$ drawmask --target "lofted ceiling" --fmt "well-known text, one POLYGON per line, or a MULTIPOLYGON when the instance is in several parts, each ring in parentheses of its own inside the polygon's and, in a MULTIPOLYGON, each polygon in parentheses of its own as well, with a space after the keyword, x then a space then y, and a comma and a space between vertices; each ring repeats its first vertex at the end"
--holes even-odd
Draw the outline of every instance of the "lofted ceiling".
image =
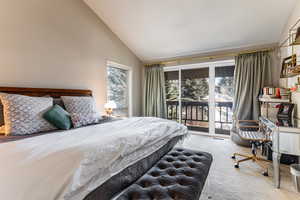
POLYGON ((111 29, 142 61, 147 62, 161 60, 169 58, 229 49, 274 43, 278 42, 283 29, 293 8, 298 0, 84 0, 94 11, 111 29))

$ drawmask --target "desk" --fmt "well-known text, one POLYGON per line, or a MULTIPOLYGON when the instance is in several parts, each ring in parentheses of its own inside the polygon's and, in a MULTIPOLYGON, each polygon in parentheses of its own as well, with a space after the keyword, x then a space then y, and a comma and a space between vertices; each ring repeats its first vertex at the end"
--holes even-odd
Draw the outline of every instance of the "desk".
POLYGON ((264 126, 266 131, 270 131, 271 133, 272 147, 273 153, 272 155, 273 159, 274 181, 276 187, 280 189, 280 162, 281 154, 288 154, 293 155, 300 156, 300 120, 298 119, 285 120, 281 120, 273 118, 260 117, 260 123, 264 126))
POLYGON ((290 102, 289 99, 285 99, 273 98, 259 98, 259 101, 261 105, 261 107, 262 109, 262 105, 265 104, 266 104, 266 116, 264 116, 268 118, 270 117, 269 114, 269 104, 274 103, 288 103, 290 102))

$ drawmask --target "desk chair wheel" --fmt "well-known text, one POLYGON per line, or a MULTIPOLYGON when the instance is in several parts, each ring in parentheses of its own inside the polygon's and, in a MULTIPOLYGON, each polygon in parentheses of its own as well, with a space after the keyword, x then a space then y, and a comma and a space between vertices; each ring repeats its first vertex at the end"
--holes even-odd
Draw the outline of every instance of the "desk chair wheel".
POLYGON ((234 166, 235 168, 239 168, 239 164, 236 163, 234 166))
POLYGON ((268 176, 268 172, 263 172, 263 176, 267 176, 266 177, 268 176))
POLYGON ((236 159, 236 157, 234 155, 230 158, 235 159, 236 159))

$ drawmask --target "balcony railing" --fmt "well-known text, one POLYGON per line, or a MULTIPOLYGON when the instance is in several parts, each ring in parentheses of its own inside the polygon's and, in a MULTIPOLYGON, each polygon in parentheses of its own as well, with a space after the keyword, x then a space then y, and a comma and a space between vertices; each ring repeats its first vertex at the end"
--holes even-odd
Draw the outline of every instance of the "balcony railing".
MULTIPOLYGON (((184 101, 182 101, 181 113, 179 113, 179 101, 167 101, 167 109, 168 113, 167 118, 171 120, 179 120, 179 114, 181 115, 181 119, 184 124, 189 127, 189 129, 201 131, 208 131, 209 127, 209 107, 208 102, 184 101)), ((229 134, 232 123, 232 108, 233 102, 216 102, 215 109, 215 117, 216 133, 223 134, 229 134)))

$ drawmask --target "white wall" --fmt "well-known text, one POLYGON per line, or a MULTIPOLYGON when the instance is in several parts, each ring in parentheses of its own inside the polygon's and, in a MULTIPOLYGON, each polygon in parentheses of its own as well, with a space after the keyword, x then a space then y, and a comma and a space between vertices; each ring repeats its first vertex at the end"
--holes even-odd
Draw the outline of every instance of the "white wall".
MULTIPOLYGON (((283 32, 281 38, 281 42, 283 42, 288 36, 288 34, 290 27, 294 25, 299 18, 300 20, 300 2, 299 0, 294 10, 291 14, 283 32)), ((294 86, 297 81, 297 78, 300 77, 300 76, 298 76, 291 78, 281 79, 280 82, 281 87, 289 87, 294 86)), ((297 103, 296 115, 300 118, 300 93, 293 93, 292 96, 292 101, 295 103, 297 103)), ((282 48, 281 51, 281 57, 283 58, 291 55, 292 51, 292 48, 290 47, 286 48, 282 48)), ((298 64, 300 64, 300 46, 296 46, 295 49, 296 54, 297 52, 297 56, 298 64)), ((279 72, 281 69, 281 65, 279 65, 278 68, 279 72)))
POLYGON ((106 62, 109 60, 132 67, 133 73, 133 115, 140 115, 141 107, 141 72, 142 64, 138 58, 129 50, 93 12, 82 0, 50 0, 46 1, 36 0, 28 0, 24 1, 16 0, 0 0, 0 86, 40 87, 53 88, 80 89, 89 89, 93 90, 99 109, 103 109, 103 105, 106 101, 106 62))

